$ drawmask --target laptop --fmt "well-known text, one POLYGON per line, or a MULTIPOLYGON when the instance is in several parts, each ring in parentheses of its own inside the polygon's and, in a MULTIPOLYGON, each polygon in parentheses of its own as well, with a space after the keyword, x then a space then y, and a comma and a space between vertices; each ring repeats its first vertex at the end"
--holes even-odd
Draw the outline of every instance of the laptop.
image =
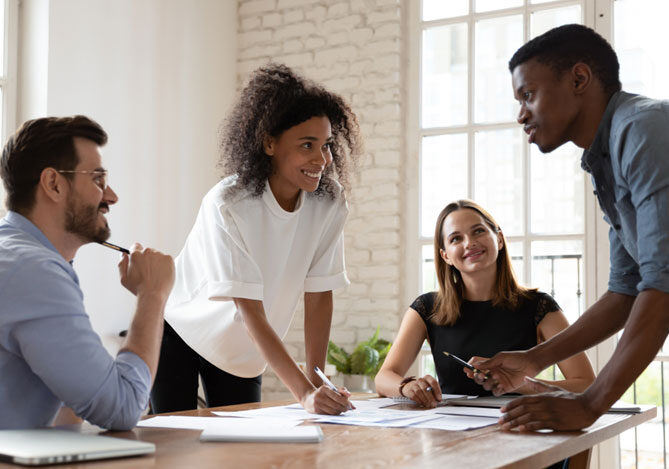
POLYGON ((31 466, 123 457, 151 454, 155 452, 155 444, 140 441, 67 431, 47 428, 46 429, 10 430, 0 430, 0 461, 31 466))

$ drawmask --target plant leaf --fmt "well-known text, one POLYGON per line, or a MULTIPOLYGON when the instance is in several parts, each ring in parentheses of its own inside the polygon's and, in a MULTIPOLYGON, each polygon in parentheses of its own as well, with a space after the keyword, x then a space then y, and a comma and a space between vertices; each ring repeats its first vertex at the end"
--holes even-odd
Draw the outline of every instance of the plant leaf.
POLYGON ((330 340, 328 344, 327 357, 327 362, 335 366, 340 373, 347 374, 351 374, 351 361, 350 357, 345 350, 344 350, 331 341, 330 340))
POLYGON ((359 344, 351 355, 351 374, 357 374, 370 375, 375 372, 379 359, 379 352, 372 347, 364 343, 359 344))
POLYGON ((390 342, 384 339, 378 339, 373 347, 378 351, 381 352, 390 345, 390 342))

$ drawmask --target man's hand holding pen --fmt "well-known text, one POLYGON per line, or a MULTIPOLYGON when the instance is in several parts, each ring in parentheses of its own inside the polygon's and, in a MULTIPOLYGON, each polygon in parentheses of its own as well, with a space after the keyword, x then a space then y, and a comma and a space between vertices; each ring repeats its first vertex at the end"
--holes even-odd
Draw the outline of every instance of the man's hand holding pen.
POLYGON ((501 352, 490 358, 486 358, 474 356, 469 362, 473 367, 479 370, 486 370, 485 374, 480 373, 470 370, 465 370, 466 375, 497 396, 513 391, 525 383, 524 378, 527 376, 534 377, 539 371, 536 367, 526 351, 517 351, 515 352, 501 352))

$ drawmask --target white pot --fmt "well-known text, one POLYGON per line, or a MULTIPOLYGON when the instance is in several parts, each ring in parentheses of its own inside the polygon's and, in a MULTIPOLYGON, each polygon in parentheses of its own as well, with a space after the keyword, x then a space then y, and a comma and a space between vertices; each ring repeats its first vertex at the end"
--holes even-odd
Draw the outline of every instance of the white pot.
POLYGON ((374 380, 370 377, 366 375, 344 375, 344 386, 351 392, 355 392, 374 393, 375 389, 374 380))

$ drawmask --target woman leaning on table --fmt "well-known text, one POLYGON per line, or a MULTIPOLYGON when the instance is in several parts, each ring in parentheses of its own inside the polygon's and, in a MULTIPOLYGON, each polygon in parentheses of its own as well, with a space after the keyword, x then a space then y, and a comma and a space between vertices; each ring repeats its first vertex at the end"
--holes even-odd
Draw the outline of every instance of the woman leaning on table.
MULTIPOLYGON (((444 350, 468 361, 474 356, 489 357, 500 351, 527 349, 555 335, 568 326, 568 321, 553 298, 546 293, 520 286, 515 279, 505 239, 501 229, 487 211, 473 201, 459 200, 447 205, 438 216, 435 232, 435 267, 440 290, 419 296, 405 314, 396 339, 375 381, 377 392, 382 395, 407 397, 426 407, 435 407, 443 394, 491 395, 463 372, 463 366, 445 356, 444 350), (418 354, 425 339, 429 341, 439 381, 430 375, 417 378, 404 376, 418 354)), ((554 390, 551 385, 572 391, 580 392, 587 388, 594 379, 594 372, 588 359, 583 352, 558 364, 566 379, 558 381, 533 380, 518 390, 522 393, 535 393, 554 390)))

